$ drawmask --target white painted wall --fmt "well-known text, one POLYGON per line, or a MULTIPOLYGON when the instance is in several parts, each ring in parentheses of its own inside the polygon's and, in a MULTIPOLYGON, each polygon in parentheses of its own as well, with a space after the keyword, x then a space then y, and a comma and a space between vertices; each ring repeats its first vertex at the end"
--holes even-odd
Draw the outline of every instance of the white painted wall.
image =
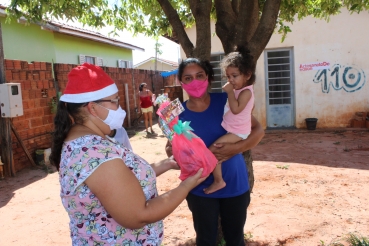
MULTIPOLYGON (((331 127, 347 127, 355 112, 362 111, 369 112, 369 26, 369 13, 365 12, 350 15, 347 10, 342 10, 341 14, 331 17, 329 22, 309 17, 290 25, 292 31, 281 44, 281 35, 274 34, 265 49, 289 48, 293 48, 295 90, 295 124, 297 128, 305 128, 305 118, 312 117, 318 118, 318 128, 331 127), (335 74, 331 76, 334 66, 339 66, 339 77, 338 81, 341 88, 334 88, 329 84, 329 92, 322 92, 322 83, 314 83, 314 77, 324 70, 299 71, 300 64, 305 64, 325 61, 331 63, 327 72, 327 80, 336 83, 335 74), (350 88, 344 85, 343 76, 346 68, 346 82, 353 84, 361 73, 361 77, 356 87, 350 88), (345 90, 356 90, 351 93, 345 90)), ((258 60, 255 89, 255 107, 254 114, 266 128, 266 104, 264 52, 258 60)), ((214 34, 212 41, 212 53, 222 52, 222 47, 219 38, 214 34)), ((190 28, 187 32, 191 40, 195 43, 195 28, 190 28)), ((180 55, 185 56, 182 50, 180 55)))

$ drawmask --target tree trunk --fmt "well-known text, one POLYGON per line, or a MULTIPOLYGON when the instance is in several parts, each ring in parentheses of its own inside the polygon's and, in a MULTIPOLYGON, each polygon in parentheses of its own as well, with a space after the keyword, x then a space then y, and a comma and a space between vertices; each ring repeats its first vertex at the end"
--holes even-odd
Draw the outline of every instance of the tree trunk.
POLYGON ((246 163, 246 165, 248 172, 249 185, 250 189, 249 188, 250 193, 252 192, 254 184, 254 175, 253 164, 253 160, 251 150, 250 150, 243 152, 243 156, 246 163))

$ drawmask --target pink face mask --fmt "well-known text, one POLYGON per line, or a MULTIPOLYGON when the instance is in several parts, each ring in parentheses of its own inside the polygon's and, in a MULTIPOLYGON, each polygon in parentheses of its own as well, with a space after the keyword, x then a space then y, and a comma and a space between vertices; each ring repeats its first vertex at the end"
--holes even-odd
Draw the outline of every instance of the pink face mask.
POLYGON ((203 81, 199 80, 194 80, 188 84, 186 84, 182 83, 182 85, 183 89, 187 92, 189 96, 196 98, 199 98, 205 94, 207 90, 208 85, 208 81, 207 79, 203 81))

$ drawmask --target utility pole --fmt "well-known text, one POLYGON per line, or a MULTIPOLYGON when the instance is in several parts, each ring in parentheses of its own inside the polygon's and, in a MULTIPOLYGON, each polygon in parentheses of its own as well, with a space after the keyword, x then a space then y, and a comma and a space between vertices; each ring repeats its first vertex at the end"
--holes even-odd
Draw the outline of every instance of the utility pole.
MULTIPOLYGON (((4 168, 5 166, 5 175, 9 177, 14 176, 15 176, 14 163, 12 150, 11 127, 11 125, 10 118, 3 118, 0 114, 0 126, 1 148, 1 153, 2 151, 1 157, 4 163, 5 163, 4 168)), ((6 82, 5 79, 5 62, 3 45, 2 32, 2 26, 0 22, 0 84, 4 84, 6 82)), ((0 110, 1 112, 1 108, 0 106, 0 110)))
MULTIPOLYGON (((156 38, 155 49, 155 66, 154 75, 151 76, 155 76, 155 83, 156 81, 157 66, 157 62, 158 54, 161 55, 163 53, 161 49, 160 51, 160 46, 161 48, 162 44, 158 42, 158 38, 156 38)), ((152 84, 153 90, 154 92, 154 80, 152 80, 152 84)))

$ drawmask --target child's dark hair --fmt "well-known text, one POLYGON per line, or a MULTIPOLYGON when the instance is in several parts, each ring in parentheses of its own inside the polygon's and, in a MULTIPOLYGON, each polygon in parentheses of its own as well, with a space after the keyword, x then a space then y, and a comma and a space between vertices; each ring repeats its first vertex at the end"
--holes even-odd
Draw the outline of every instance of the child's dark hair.
POLYGON ((209 85, 212 82, 214 75, 213 67, 211 65, 209 61, 200 61, 199 59, 195 58, 188 58, 184 60, 183 59, 178 68, 178 72, 177 76, 179 81, 181 81, 183 73, 184 70, 187 65, 192 64, 196 64, 202 68, 203 68, 208 78, 209 85))
POLYGON ((251 76, 247 83, 248 86, 254 84, 256 76, 255 74, 256 64, 255 64, 253 56, 251 54, 249 49, 242 45, 239 45, 235 47, 235 51, 230 53, 224 57, 220 64, 220 66, 224 74, 225 74, 227 68, 230 67, 235 67, 239 69, 240 73, 244 75, 251 74, 251 76))

